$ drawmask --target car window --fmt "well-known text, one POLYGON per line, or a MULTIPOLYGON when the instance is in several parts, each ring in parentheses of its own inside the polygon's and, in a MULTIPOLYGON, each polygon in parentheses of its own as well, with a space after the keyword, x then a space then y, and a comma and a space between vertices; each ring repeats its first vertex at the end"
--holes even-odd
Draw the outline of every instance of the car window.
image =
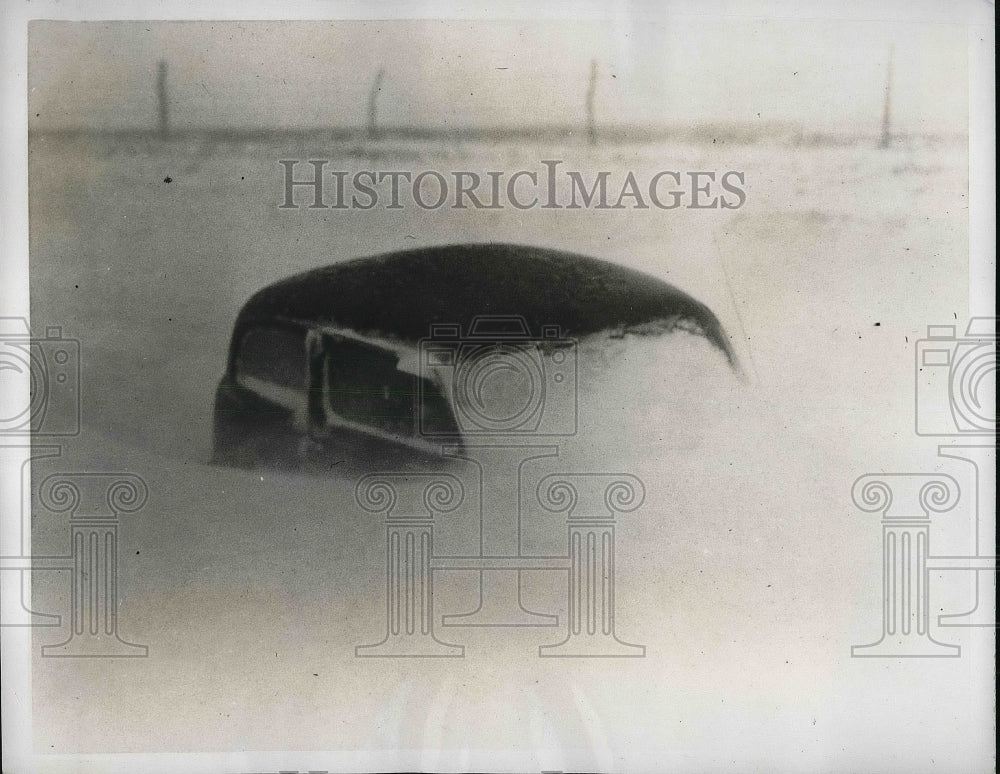
POLYGON ((424 422, 438 428, 452 428, 454 423, 445 400, 433 386, 425 385, 423 390, 418 390, 418 376, 397 369, 398 358, 395 354, 354 341, 330 337, 325 343, 327 362, 326 382, 328 407, 338 418, 399 437, 413 437, 418 435, 419 422, 418 405, 423 392, 424 422))
POLYGON ((395 355, 351 340, 330 338, 326 343, 327 365, 327 397, 330 410, 342 419, 396 435, 414 435, 416 387, 415 378, 396 369, 397 359, 395 355))
POLYGON ((246 331, 241 340, 236 361, 236 377, 240 383, 256 391, 265 393, 265 397, 273 397, 269 393, 277 392, 288 398, 305 396, 307 380, 307 362, 304 330, 289 326, 258 326, 246 331))
POLYGON ((447 400, 435 384, 429 380, 423 379, 422 384, 418 383, 420 390, 420 408, 421 414, 419 418, 420 434, 433 437, 445 435, 459 435, 459 430, 449 404, 447 400))

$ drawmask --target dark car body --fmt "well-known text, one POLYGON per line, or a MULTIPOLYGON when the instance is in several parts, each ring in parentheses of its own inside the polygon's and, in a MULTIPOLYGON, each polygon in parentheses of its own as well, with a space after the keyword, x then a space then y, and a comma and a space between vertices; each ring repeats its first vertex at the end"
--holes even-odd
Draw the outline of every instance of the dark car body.
POLYGON ((736 366, 729 342, 716 317, 705 305, 654 277, 595 258, 535 247, 504 244, 469 244, 416 249, 349 261, 299 274, 264 288, 248 300, 235 321, 225 373, 217 389, 214 418, 214 461, 225 464, 330 467, 354 455, 414 455, 434 458, 444 444, 460 446, 471 438, 573 435, 575 431, 576 341, 603 330, 615 334, 684 331, 705 337, 736 366))

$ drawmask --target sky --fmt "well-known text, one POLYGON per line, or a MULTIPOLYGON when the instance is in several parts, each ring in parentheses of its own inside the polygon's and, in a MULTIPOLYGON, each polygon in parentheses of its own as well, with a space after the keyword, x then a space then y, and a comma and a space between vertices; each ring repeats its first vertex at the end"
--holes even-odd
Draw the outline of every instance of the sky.
POLYGON ((908 22, 776 19, 711 19, 634 9, 626 1, 606 20, 594 20, 262 22, 32 22, 29 34, 29 116, 32 129, 155 127, 157 62, 167 61, 172 126, 179 128, 222 127, 296 128, 363 125, 369 88, 380 68, 386 69, 378 104, 380 123, 431 128, 582 123, 591 60, 597 60, 596 116, 599 123, 652 125, 695 121, 790 122, 809 130, 879 131, 890 47, 892 51, 893 124, 903 131, 965 131, 968 123, 967 35, 965 26, 908 22))

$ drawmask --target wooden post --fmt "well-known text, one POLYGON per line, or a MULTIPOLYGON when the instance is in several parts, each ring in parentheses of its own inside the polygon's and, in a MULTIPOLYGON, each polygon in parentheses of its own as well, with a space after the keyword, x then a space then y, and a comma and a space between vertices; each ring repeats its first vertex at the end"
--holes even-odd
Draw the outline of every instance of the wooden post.
POLYGON ((378 139, 379 133, 377 126, 377 102, 385 72, 384 68, 381 68, 376 76, 369 94, 368 109, 367 135, 370 140, 378 139))
POLYGON ((158 105, 159 127, 159 132, 161 139, 167 139, 169 136, 169 120, 167 86, 167 62, 164 60, 160 60, 158 66, 157 89, 158 105))
POLYGON ((591 63, 590 76, 588 88, 586 95, 586 106, 588 137, 590 145, 597 145, 597 133, 594 114, 594 99, 596 91, 597 77, 597 60, 592 58, 591 63))
POLYGON ((889 147, 892 139, 891 130, 891 93, 893 61, 893 46, 890 45, 887 65, 882 124, 882 134, 880 144, 880 148, 884 149, 889 147))

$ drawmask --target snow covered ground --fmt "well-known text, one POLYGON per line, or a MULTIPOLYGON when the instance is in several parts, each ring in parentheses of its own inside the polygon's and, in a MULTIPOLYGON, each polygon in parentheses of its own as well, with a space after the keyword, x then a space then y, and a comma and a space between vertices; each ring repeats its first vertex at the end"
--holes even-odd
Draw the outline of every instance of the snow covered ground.
MULTIPOLYGON (((946 751, 950 772, 975 768, 977 729, 989 734, 989 718, 970 692, 969 660, 855 660, 849 647, 877 639, 880 628, 879 524, 850 504, 851 483, 865 471, 940 469, 934 443, 913 435, 913 347, 930 323, 965 324, 968 293, 967 159, 964 144, 911 140, 883 152, 864 142, 835 147, 671 143, 614 147, 403 144, 135 142, 37 135, 30 148, 32 325, 58 325, 82 343, 82 434, 66 442, 61 459, 39 463, 35 481, 55 470, 136 472, 149 483, 149 503, 121 527, 121 636, 149 646, 149 659, 35 659, 35 749, 53 752, 191 750, 446 750, 528 752, 546 769, 716 768, 930 770, 946 751), (355 659, 354 646, 382 639, 385 527, 353 502, 353 480, 209 466, 212 401, 235 315, 252 292, 293 272, 381 251, 464 241, 512 241, 575 251, 628 265, 664 279, 711 306, 732 338, 748 379, 737 381, 717 355, 685 335, 589 342, 580 381, 581 430, 550 469, 636 473, 646 484, 647 501, 618 525, 618 636, 647 646, 644 660, 537 659, 537 645, 561 641, 562 629, 446 629, 439 637, 467 645, 465 660, 355 659), (342 170, 538 170, 542 159, 563 159, 567 168, 655 174, 659 170, 737 170, 745 172, 747 203, 738 210, 282 210, 282 159, 328 158, 342 170), (968 750, 953 749, 956 726, 971 729, 968 750)), ((529 606, 564 616, 563 575, 538 572, 524 582, 529 606)), ((437 614, 463 612, 475 606, 471 574, 451 573, 438 584, 437 614)), ((540 552, 560 551, 566 529, 558 517, 532 512, 525 539, 540 552)), ((65 550, 66 520, 38 510, 34 525, 35 552, 65 550)), ((476 535, 466 507, 437 529, 444 550, 463 550, 476 535)), ((35 609, 68 612, 65 577, 36 578, 35 609)), ((940 604, 964 605, 968 579, 939 584, 940 604)), ((939 532, 964 552, 968 524, 939 532)), ((36 645, 62 641, 65 632, 37 630, 36 645)))

